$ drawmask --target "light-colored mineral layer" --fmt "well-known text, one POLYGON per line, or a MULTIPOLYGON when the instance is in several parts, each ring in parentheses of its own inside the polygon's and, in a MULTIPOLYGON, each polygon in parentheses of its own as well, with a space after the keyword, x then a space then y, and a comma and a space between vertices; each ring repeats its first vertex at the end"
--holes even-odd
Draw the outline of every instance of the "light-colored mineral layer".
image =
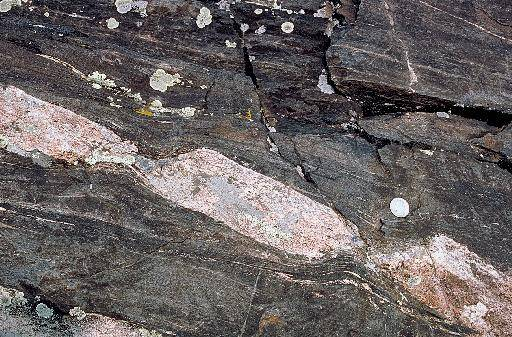
POLYGON ((443 235, 437 235, 432 238, 424 245, 412 245, 403 250, 387 253, 372 254, 369 259, 382 270, 386 271, 417 298, 442 314, 452 322, 457 322, 470 327, 479 332, 481 337, 507 336, 512 329, 512 276, 499 271, 491 265, 486 263, 476 254, 472 252, 466 247, 443 235))
POLYGON ((224 223, 235 230, 260 242, 293 254, 298 254, 313 258, 321 257, 325 253, 335 253, 340 250, 350 250, 361 243, 356 229, 347 221, 342 219, 330 208, 312 200, 280 182, 245 167, 217 152, 209 149, 199 149, 168 160, 152 168, 145 167, 144 176, 148 182, 158 193, 179 205, 205 214, 224 223))
POLYGON ((78 160, 98 162, 104 157, 110 157, 111 161, 126 163, 133 162, 133 155, 137 152, 137 148, 128 141, 124 141, 114 133, 106 128, 65 108, 46 102, 34 97, 15 87, 0 88, 0 140, 9 151, 28 157, 30 152, 36 150, 54 158, 73 163, 78 160))

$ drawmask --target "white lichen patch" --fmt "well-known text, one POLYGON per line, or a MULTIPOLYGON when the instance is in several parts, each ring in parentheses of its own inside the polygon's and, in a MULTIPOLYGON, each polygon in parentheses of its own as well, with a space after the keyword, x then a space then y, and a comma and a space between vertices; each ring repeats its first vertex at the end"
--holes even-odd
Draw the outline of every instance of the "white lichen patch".
POLYGON ((101 89, 102 87, 109 88, 115 88, 116 86, 115 82, 112 79, 108 79, 106 74, 100 73, 98 71, 94 71, 93 73, 87 76, 87 80, 92 83, 93 88, 97 89, 101 89))
POLYGON ((484 303, 478 302, 477 304, 473 305, 464 306, 461 315, 461 319, 469 322, 473 326, 486 327, 487 325, 486 321, 484 320, 484 316, 488 313, 488 309, 484 303))
POLYGON ((133 164, 135 161, 135 156, 132 154, 119 153, 113 152, 109 149, 102 149, 98 148, 93 151, 91 155, 84 159, 85 162, 90 165, 94 165, 98 163, 109 163, 129 165, 133 164))
POLYGON ((446 118, 446 119, 450 118, 450 115, 447 113, 443 111, 439 111, 441 112, 436 112, 437 117, 442 118, 446 118))
POLYGON ((232 42, 228 40, 225 40, 225 44, 227 48, 236 48, 237 44, 236 42, 232 42))
POLYGON ((431 156, 435 153, 431 150, 420 149, 419 151, 423 153, 428 156, 431 156))
POLYGON ((123 14, 127 13, 133 10, 134 11, 139 13, 143 17, 147 16, 147 9, 148 1, 144 1, 124 0, 116 0, 115 3, 116 8, 118 12, 118 13, 123 14))
POLYGON ((107 26, 110 29, 114 29, 119 27, 119 21, 118 21, 114 18, 110 18, 106 20, 107 26))
POLYGON ((54 310, 43 303, 39 303, 36 307, 36 314, 40 317, 46 319, 48 319, 52 317, 54 313, 54 310))
POLYGON ((267 26, 263 25, 259 27, 255 30, 255 34, 260 35, 265 33, 266 31, 266 27, 267 26))
POLYGON ((440 313, 450 322, 465 325, 479 332, 478 336, 484 337, 491 336, 506 336, 512 329, 512 299, 504 294, 512 294, 512 277, 496 269, 466 247, 443 235, 438 235, 431 238, 423 245, 412 244, 402 249, 383 253, 369 253, 369 260, 379 269, 388 273, 405 287, 413 296, 440 313))
POLYGON ((162 337, 162 334, 154 330, 149 330, 142 328, 139 329, 140 335, 142 337, 162 337))
POLYGON ((178 73, 172 74, 167 73, 164 69, 157 69, 150 78, 150 85, 153 89, 158 91, 165 92, 168 88, 176 85, 182 83, 181 77, 178 73))
POLYGON ((0 286, 0 309, 15 308, 20 307, 27 304, 28 300, 24 297, 24 293, 16 290, 7 288, 0 286))
POLYGON ((409 204, 405 199, 401 198, 395 198, 391 200, 390 205, 390 210, 393 215, 400 218, 403 218, 408 216, 410 209, 409 204))
POLYGON ((334 94, 335 92, 333 87, 328 83, 328 79, 327 74, 325 69, 323 69, 321 75, 320 73, 317 86, 320 90, 320 91, 326 94, 334 94))
POLYGON ((108 129, 67 109, 45 102, 27 94, 18 88, 9 86, 4 89, 0 89, 0 135, 6 145, 8 151, 31 158, 32 152, 36 150, 53 158, 63 160, 69 163, 74 163, 78 160, 121 162, 130 161, 132 156, 137 153, 137 148, 129 142, 125 141, 108 129))
POLYGON ((197 17, 196 18, 196 23, 199 28, 204 28, 212 23, 212 16, 210 10, 206 7, 202 7, 197 17))
POLYGON ((83 310, 79 307, 72 307, 74 308, 70 309, 69 314, 71 317, 75 317, 78 320, 83 320, 87 315, 84 310, 83 310))
POLYGON ((216 220, 222 222, 236 231, 257 241, 290 253, 317 259, 327 254, 335 254, 340 251, 351 251, 359 245, 357 229, 349 222, 341 218, 331 209, 303 195, 278 181, 243 166, 215 151, 207 149, 199 149, 164 161, 159 165, 150 166, 136 163, 135 167, 139 169, 152 190, 180 206, 206 214, 216 220))
POLYGON ((13 7, 17 6, 21 6, 21 0, 1 0, 0 3, 0 12, 6 12, 10 11, 13 7))
POLYGON ((240 25, 240 29, 242 33, 244 33, 248 31, 250 27, 249 26, 247 23, 243 23, 240 25))
POLYGON ((175 114, 179 115, 184 118, 190 118, 194 116, 196 112, 197 109, 192 107, 174 108, 172 108, 164 107, 161 101, 159 100, 155 100, 150 103, 149 107, 148 107, 151 112, 157 114, 175 114))
POLYGON ((281 24, 281 29, 283 32, 288 34, 293 32, 294 28, 294 24, 292 22, 288 22, 288 21, 281 24))

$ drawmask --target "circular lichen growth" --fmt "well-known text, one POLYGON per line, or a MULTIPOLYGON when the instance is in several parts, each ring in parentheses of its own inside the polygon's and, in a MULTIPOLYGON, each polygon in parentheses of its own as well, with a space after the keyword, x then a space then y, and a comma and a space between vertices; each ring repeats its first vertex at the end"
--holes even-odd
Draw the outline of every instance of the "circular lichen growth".
POLYGON ((36 312, 39 317, 46 319, 48 319, 52 317, 54 313, 54 310, 49 307, 45 304, 43 303, 39 303, 36 307, 36 312))
POLYGON ((390 203, 390 210, 394 216, 402 218, 406 217, 409 213, 409 205, 407 201, 405 199, 401 198, 394 198, 390 203))

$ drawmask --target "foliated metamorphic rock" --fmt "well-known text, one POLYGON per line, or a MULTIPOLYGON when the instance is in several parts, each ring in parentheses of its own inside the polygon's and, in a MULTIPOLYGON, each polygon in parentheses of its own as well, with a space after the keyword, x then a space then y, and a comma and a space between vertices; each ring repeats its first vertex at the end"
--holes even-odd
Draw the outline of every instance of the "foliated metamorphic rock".
POLYGON ((0 89, 0 137, 5 148, 9 151, 30 158, 32 151, 36 150, 55 159, 65 160, 70 163, 74 163, 79 160, 95 163, 103 161, 108 162, 133 162, 137 149, 134 145, 129 142, 125 141, 106 128, 71 111, 53 104, 45 102, 27 94, 18 88, 10 86, 0 89))
POLYGON ((110 18, 106 20, 107 23, 107 27, 110 29, 114 29, 119 27, 119 21, 118 21, 114 18, 110 18))
POLYGON ((150 85, 153 89, 158 91, 165 92, 168 88, 168 87, 176 85, 181 83, 181 77, 178 73, 172 74, 168 74, 165 70, 161 69, 157 69, 150 78, 150 85))
POLYGON ((478 331, 480 337, 507 336, 512 329, 512 323, 509 319, 512 315, 512 277, 508 274, 503 273, 486 263, 477 255, 462 245, 443 235, 439 235, 432 238, 424 245, 412 245, 402 250, 394 252, 371 254, 369 259, 382 270, 386 271, 416 297, 427 305, 441 313, 450 321, 466 325, 478 331))
POLYGON ((6 12, 10 11, 13 7, 17 6, 21 6, 21 0, 1 0, 0 3, 0 13, 2 12, 6 12))
POLYGON ((212 23, 212 17, 211 13, 209 9, 205 7, 202 7, 196 19, 196 23, 199 28, 203 28, 212 23))
POLYGON ((285 33, 292 33, 294 29, 294 24, 291 22, 284 22, 281 26, 281 30, 285 33))
POLYGON ((207 149, 199 149, 169 160, 154 167, 150 167, 139 165, 145 179, 155 192, 183 207, 203 213, 241 233, 257 241, 274 247, 289 253, 314 258, 322 257, 326 253, 335 253, 341 250, 351 250, 361 243, 356 229, 347 221, 339 217, 332 209, 312 200, 279 182, 245 167, 215 151, 207 149))
POLYGON ((390 210, 394 216, 402 218, 406 217, 409 213, 409 204, 405 199, 401 198, 395 198, 391 200, 390 205, 390 210))
POLYGON ((43 303, 38 303, 36 307, 36 312, 39 317, 46 319, 48 319, 52 317, 54 313, 53 309, 52 309, 45 304, 43 303))
MULTIPOLYGON (((357 231, 353 225, 340 217, 330 208, 312 200, 280 182, 249 169, 213 150, 201 149, 158 163, 141 157, 135 164, 141 176, 155 192, 183 207, 198 211, 226 224, 234 230, 256 240, 287 252, 313 258, 321 257, 326 253, 334 254, 341 250, 352 250, 361 244, 357 231), (141 165, 142 161, 152 163, 152 165, 141 165)), ((93 164, 100 162, 111 162, 132 165, 136 159, 137 148, 129 142, 123 141, 111 131, 68 110, 37 99, 14 87, 8 87, 0 92, 0 134, 10 151, 24 155, 31 150, 37 150, 57 159, 63 159, 69 162, 80 160, 93 164)))
POLYGON ((49 322, 42 321, 53 317, 53 310, 43 303, 39 303, 34 310, 30 303, 25 299, 23 293, 14 289, 6 288, 0 286, 0 336, 5 337, 9 336, 16 337, 161 337, 161 334, 153 330, 149 330, 131 325, 127 322, 96 314, 87 314, 87 319, 85 319, 85 313, 80 309, 76 307, 70 310, 70 317, 63 315, 62 320, 56 320, 49 322))

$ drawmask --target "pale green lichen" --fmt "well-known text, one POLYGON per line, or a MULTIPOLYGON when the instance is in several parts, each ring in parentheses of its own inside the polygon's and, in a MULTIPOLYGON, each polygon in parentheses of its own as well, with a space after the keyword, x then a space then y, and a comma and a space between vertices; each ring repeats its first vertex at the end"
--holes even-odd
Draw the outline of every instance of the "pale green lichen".
POLYGON ((115 3, 116 8, 119 13, 124 14, 129 12, 133 10, 134 11, 139 13, 143 17, 147 16, 147 11, 146 13, 148 2, 149 1, 143 1, 123 0, 116 0, 115 3))
POLYGON ((94 71, 93 73, 87 76, 87 80, 92 83, 93 88, 97 89, 101 89, 102 87, 109 88, 115 88, 116 86, 115 82, 111 79, 108 79, 106 74, 99 73, 98 71, 94 71))
POLYGON ((140 328, 139 330, 140 334, 141 337, 162 337, 162 334, 154 330, 151 330, 151 331, 144 328, 140 328))
POLYGON ((101 149, 95 149, 91 155, 85 159, 85 162, 90 165, 94 165, 101 162, 108 163, 120 164, 131 165, 135 162, 135 157, 129 154, 125 154, 119 155, 110 153, 101 149))
POLYGON ((283 32, 288 34, 293 32, 294 28, 294 24, 291 22, 285 22, 281 25, 281 29, 283 32))
POLYGON ((150 78, 150 86, 155 90, 159 91, 164 92, 171 86, 182 83, 180 75, 176 73, 172 74, 167 73, 164 69, 157 69, 150 78))
POLYGON ((39 317, 46 319, 48 319, 52 317, 54 313, 54 310, 43 303, 39 303, 36 307, 36 312, 39 317))
POLYGON ((153 113, 164 113, 177 114, 185 118, 189 118, 194 116, 196 111, 196 108, 191 107, 177 108, 169 108, 163 107, 162 101, 158 100, 153 100, 148 107, 148 110, 153 113))
POLYGON ((211 13, 209 9, 205 7, 202 7, 196 19, 196 23, 199 28, 203 28, 212 23, 212 17, 211 13))
POLYGON ((4 309, 8 308, 19 307, 27 304, 28 300, 24 296, 23 292, 12 289, 5 288, 0 286, 0 309, 4 309))
POLYGON ((106 20, 107 26, 110 29, 115 29, 119 27, 119 21, 118 21, 114 18, 110 18, 106 20))
POLYGON ((71 317, 75 317, 77 320, 81 320, 85 318, 86 317, 86 313, 79 307, 72 307, 74 308, 70 309, 69 314, 71 317))
POLYGON ((7 12, 11 10, 13 6, 14 7, 17 6, 21 6, 21 0, 1 0, 0 3, 0 12, 7 12))
POLYGON ((12 297, 11 295, 6 289, 0 288, 0 308, 2 309, 11 306, 12 302, 12 297))

